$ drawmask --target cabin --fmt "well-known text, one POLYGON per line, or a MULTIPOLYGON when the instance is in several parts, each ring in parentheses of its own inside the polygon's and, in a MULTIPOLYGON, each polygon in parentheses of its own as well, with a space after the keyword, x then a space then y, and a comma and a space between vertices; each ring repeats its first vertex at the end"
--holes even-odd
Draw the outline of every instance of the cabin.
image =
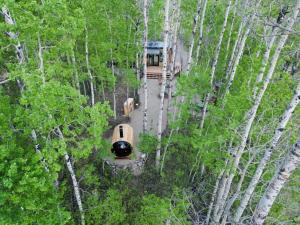
MULTIPOLYGON (((147 44, 147 78, 150 79, 161 79, 162 75, 163 59, 163 42, 161 41, 149 41, 147 44)), ((172 62, 171 61, 173 52, 172 53, 172 48, 168 47, 168 63, 172 62)), ((171 74, 167 74, 167 78, 169 78, 171 74)))
MULTIPOLYGON (((147 78, 150 79, 160 79, 160 81, 162 77, 163 57, 163 42, 161 41, 149 41, 147 44, 147 78)), ((171 46, 168 46, 167 50, 168 60, 169 67, 173 56, 173 50, 171 46)), ((175 75, 180 73, 182 69, 181 62, 175 62, 174 75, 175 73, 175 75)), ((167 71, 167 79, 170 79, 170 69, 168 66, 167 71)))
POLYGON ((112 140, 112 150, 111 148, 112 153, 116 155, 116 159, 125 159, 129 157, 133 151, 133 129, 130 125, 126 124, 119 124, 114 128, 112 140))

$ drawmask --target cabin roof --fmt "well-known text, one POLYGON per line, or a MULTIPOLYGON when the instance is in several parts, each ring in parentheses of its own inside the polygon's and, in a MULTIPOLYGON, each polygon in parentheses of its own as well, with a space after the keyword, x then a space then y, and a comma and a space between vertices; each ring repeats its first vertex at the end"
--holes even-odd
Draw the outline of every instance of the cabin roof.
POLYGON ((161 41, 151 41, 147 42, 147 48, 150 49, 162 49, 163 47, 163 42, 161 41))

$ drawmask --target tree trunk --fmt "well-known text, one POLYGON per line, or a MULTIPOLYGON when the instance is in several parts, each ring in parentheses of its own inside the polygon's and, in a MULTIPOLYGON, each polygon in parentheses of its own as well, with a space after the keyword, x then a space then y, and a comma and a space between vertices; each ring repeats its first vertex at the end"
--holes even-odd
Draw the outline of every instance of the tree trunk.
MULTIPOLYGON (((265 92, 269 84, 274 72, 279 56, 284 45, 288 37, 288 34, 284 33, 281 37, 278 44, 271 61, 269 70, 262 86, 260 89, 258 94, 252 107, 247 114, 246 118, 247 118, 246 124, 245 127, 242 132, 241 137, 241 143, 236 152, 235 150, 234 156, 234 160, 232 169, 227 185, 228 189, 230 189, 232 181, 234 177, 235 172, 238 167, 240 160, 246 146, 247 140, 254 120, 256 116, 257 111, 265 92)), ((292 19, 291 20, 286 28, 287 30, 291 29, 294 23, 296 17, 292 19)), ((227 198, 226 194, 223 198, 225 202, 227 198)), ((297 13, 296 16, 298 13, 298 8, 297 11, 296 9, 297 13)))
MULTIPOLYGON (((7 32, 7 33, 11 39, 15 39, 17 43, 15 46, 17 59, 19 64, 24 64, 26 60, 25 59, 24 49, 22 45, 20 43, 18 39, 18 35, 14 33, 10 32, 7 32)), ((33 129, 31 132, 31 137, 33 141, 34 145, 35 152, 40 156, 40 161, 41 161, 46 172, 49 172, 49 169, 46 161, 41 151, 40 150, 40 145, 38 144, 36 131, 33 129)), ((7 7, 3 6, 2 9, 2 13, 4 17, 6 23, 11 25, 15 25, 15 22, 11 16, 11 15, 7 7)), ((18 86, 20 89, 21 94, 22 94, 24 90, 24 86, 21 81, 17 79, 18 86)), ((39 44, 39 49, 41 52, 41 47, 39 44)))
POLYGON ((237 54, 237 47, 239 44, 241 40, 244 26, 245 26, 245 20, 246 18, 242 20, 240 24, 238 32, 234 45, 232 49, 232 53, 231 54, 230 59, 227 66, 226 73, 225 77, 226 79, 227 80, 230 73, 231 73, 232 67, 233 62, 236 54, 237 54))
POLYGON ((234 27, 235 23, 236 15, 238 4, 238 0, 236 0, 234 6, 234 10, 231 24, 228 37, 226 48, 226 53, 224 62, 225 61, 226 63, 228 55, 230 47, 231 40, 232 36, 232 34, 234 27))
POLYGON ((157 135, 158 143, 156 153, 156 168, 159 169, 160 163, 161 146, 162 126, 163 115, 164 105, 164 97, 166 82, 167 65, 168 61, 168 54, 167 50, 168 50, 169 29, 169 4, 170 0, 166 0, 165 3, 165 14, 164 35, 163 56, 163 61, 162 78, 162 82, 160 94, 160 108, 158 122, 158 128, 157 135))
POLYGON ((270 159, 271 155, 273 151, 277 145, 280 138, 281 138, 282 134, 285 129, 287 124, 293 113, 300 101, 300 81, 297 88, 297 89, 293 98, 289 105, 282 116, 279 121, 280 121, 278 126, 272 139, 271 142, 270 146, 266 148, 264 155, 256 169, 256 170, 252 178, 238 207, 234 216, 234 220, 237 224, 238 223, 256 187, 260 179, 264 169, 267 163, 270 159))
POLYGON ((197 7, 197 11, 194 18, 193 25, 192 33, 192 37, 189 48, 189 51, 187 65, 187 70, 186 72, 188 75, 191 69, 192 60, 193 48, 194 50, 195 36, 199 19, 199 17, 201 10, 201 4, 202 0, 198 0, 197 7))
POLYGON ((87 26, 85 23, 85 54, 86 62, 87 72, 89 76, 90 80, 91 102, 92 107, 95 103, 94 88, 93 81, 93 77, 91 73, 89 61, 89 56, 88 39, 88 33, 87 26))
POLYGON ((177 48, 178 32, 180 25, 180 10, 181 0, 179 0, 177 4, 176 5, 176 1, 174 1, 175 7, 174 5, 175 10, 174 15, 174 20, 176 17, 176 21, 174 26, 172 30, 172 39, 173 41, 172 46, 172 50, 173 52, 170 67, 170 79, 168 93, 168 98, 167 115, 170 111, 171 104, 172 98, 173 84, 172 80, 173 81, 175 74, 176 60, 177 52, 177 48))
POLYGON ((230 210, 232 206, 236 199, 240 196, 241 192, 242 185, 246 175, 248 171, 248 169, 251 164, 254 160, 256 156, 256 153, 253 153, 253 154, 247 162, 246 166, 244 167, 240 176, 240 179, 237 186, 235 193, 231 198, 226 204, 226 206, 224 210, 222 220, 221 225, 225 225, 227 221, 227 219, 230 213, 230 210))
MULTIPOLYGON (((81 219, 81 225, 85 225, 85 218, 82 204, 79 187, 73 166, 70 158, 67 152, 64 153, 64 158, 66 162, 68 170, 70 174, 72 181, 74 192, 74 193, 79 210, 81 219)), ((58 134, 60 140, 64 141, 64 137, 59 127, 57 127, 56 130, 58 134)))
POLYGON ((224 173, 224 170, 222 170, 217 179, 213 192, 210 203, 206 219, 205 224, 208 225, 209 225, 210 217, 211 217, 211 213, 213 209, 213 207, 219 186, 219 183, 224 173))
POLYGON ((72 48, 71 52, 71 56, 73 67, 75 78, 75 82, 76 88, 78 91, 80 95, 80 88, 79 77, 77 68, 76 64, 76 60, 74 51, 72 48))
POLYGON ((237 55, 234 61, 232 69, 230 75, 229 80, 226 87, 224 94, 223 101, 224 100, 229 92, 230 89, 232 84, 235 77, 235 74, 241 58, 243 54, 244 48, 252 26, 254 18, 254 15, 252 15, 250 20, 249 21, 247 28, 243 37, 241 40, 239 47, 238 45, 238 50, 237 55))
POLYGON ((206 12, 207 4, 207 0, 204 0, 203 6, 202 13, 200 21, 199 32, 199 38, 196 51, 196 62, 198 62, 199 58, 200 51, 203 40, 203 26, 206 12))
MULTIPOLYGON (((295 169, 299 166, 300 162, 300 137, 299 135, 297 142, 291 151, 288 153, 279 169, 274 175, 266 190, 264 194, 260 200, 254 212, 253 217, 253 224, 258 225, 262 225, 264 222, 270 210, 280 191, 288 179, 295 169)), ((298 5, 298 11, 300 6, 298 5)))
POLYGON ((231 0, 228 3, 226 10, 223 24, 219 39, 215 52, 213 60, 210 82, 211 88, 211 90, 207 95, 205 99, 204 106, 202 112, 202 116, 200 124, 200 128, 202 129, 204 125, 208 103, 213 89, 213 85, 215 74, 216 68, 218 61, 221 48, 221 46, 226 28, 229 14, 232 0, 231 2, 231 0))
POLYGON ((144 16, 144 40, 143 63, 143 77, 144 97, 144 106, 143 125, 143 131, 144 133, 148 131, 148 117, 147 119, 148 113, 148 96, 147 77, 147 45, 148 27, 148 17, 147 12, 148 4, 147 0, 144 0, 143 12, 144 16))

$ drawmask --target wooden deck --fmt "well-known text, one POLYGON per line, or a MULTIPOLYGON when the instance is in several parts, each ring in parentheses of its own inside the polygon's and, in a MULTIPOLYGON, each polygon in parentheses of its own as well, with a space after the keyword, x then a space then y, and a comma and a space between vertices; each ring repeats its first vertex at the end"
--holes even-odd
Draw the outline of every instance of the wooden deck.
MULTIPOLYGON (((147 69, 147 78, 150 79, 161 79, 162 75, 162 67, 154 66, 148 66, 147 69)), ((180 65, 176 65, 175 68, 175 75, 181 72, 181 67, 180 65)), ((170 79, 170 73, 167 73, 167 79, 170 79)))

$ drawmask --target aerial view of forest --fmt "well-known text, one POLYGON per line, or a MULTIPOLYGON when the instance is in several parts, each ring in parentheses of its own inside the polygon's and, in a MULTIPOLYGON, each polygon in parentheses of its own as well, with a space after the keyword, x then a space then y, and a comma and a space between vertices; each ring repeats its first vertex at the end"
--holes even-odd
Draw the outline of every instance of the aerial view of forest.
POLYGON ((0 225, 212 225, 300 225, 300 0, 0 0, 0 225))

